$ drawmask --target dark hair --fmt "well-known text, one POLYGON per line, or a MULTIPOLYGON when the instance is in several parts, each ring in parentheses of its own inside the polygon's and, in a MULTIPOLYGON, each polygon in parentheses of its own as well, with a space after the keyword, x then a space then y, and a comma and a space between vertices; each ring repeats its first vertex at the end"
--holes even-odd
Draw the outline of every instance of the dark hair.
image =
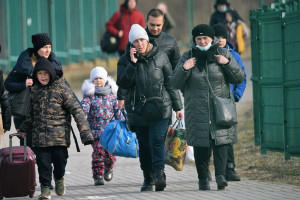
MULTIPOLYGON (((121 5, 125 8, 128 9, 128 4, 129 0, 125 0, 123 4, 121 5)), ((137 0, 135 0, 136 2, 137 5, 137 0)))
POLYGON ((226 13, 230 13, 232 17, 232 21, 237 21, 238 19, 237 12, 233 10, 230 9, 225 12, 226 13))
POLYGON ((164 14, 160 9, 154 8, 150 10, 147 15, 147 22, 149 18, 149 16, 156 17, 163 16, 164 18, 164 14))

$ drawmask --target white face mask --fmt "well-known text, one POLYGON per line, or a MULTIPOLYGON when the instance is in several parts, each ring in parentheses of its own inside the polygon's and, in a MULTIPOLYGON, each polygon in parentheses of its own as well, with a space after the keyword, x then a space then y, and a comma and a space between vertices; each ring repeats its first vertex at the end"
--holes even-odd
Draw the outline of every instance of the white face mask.
POLYGON ((203 47, 202 47, 198 45, 196 45, 197 48, 202 51, 207 51, 212 45, 210 42, 207 46, 203 47))
POLYGON ((229 9, 227 8, 226 6, 223 10, 219 8, 217 8, 218 11, 224 13, 229 9))

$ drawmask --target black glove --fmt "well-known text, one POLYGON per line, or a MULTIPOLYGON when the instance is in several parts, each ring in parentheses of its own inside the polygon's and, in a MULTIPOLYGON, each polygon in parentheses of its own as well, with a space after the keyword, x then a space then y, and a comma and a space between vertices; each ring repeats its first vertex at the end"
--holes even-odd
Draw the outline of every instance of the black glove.
POLYGON ((89 140, 85 142, 84 143, 85 147, 86 145, 90 145, 94 144, 94 140, 89 140))

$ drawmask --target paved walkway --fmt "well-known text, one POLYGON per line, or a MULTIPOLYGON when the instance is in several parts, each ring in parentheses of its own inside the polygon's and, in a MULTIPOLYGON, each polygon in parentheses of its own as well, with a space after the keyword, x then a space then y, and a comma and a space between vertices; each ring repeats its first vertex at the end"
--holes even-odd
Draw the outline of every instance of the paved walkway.
MULTIPOLYGON (((65 182, 67 190, 64 196, 57 196, 52 190, 52 199, 75 199, 79 200, 100 199, 114 200, 117 199, 126 199, 130 200, 137 199, 160 199, 202 199, 213 200, 217 199, 246 200, 260 199, 267 200, 280 200, 284 199, 293 200, 300 199, 300 187, 293 186, 285 184, 277 184, 273 183, 252 181, 242 177, 242 181, 238 182, 229 182, 229 186, 223 191, 218 191, 214 179, 211 183, 211 191, 198 191, 198 183, 196 170, 193 164, 185 165, 183 171, 178 172, 169 166, 166 166, 167 186, 164 192, 140 192, 140 188, 143 181, 142 173, 139 167, 139 163, 138 159, 118 157, 114 170, 114 177, 111 182, 107 182, 102 186, 94 186, 93 183, 91 168, 91 156, 92 150, 91 146, 84 146, 80 143, 81 152, 77 154, 74 141, 72 141, 72 145, 69 149, 69 157, 66 169, 65 182)), ((40 188, 38 184, 34 198, 36 200, 40 192, 40 188)), ((13 199, 30 199, 27 197, 22 198, 10 198, 13 199)), ((77 127, 75 130, 78 136, 77 127)), ((15 145, 18 140, 15 140, 15 145)))

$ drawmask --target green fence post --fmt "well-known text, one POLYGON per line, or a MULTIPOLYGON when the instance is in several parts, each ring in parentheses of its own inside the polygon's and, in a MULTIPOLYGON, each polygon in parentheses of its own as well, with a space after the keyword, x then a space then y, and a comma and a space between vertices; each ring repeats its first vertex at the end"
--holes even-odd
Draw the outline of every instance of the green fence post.
POLYGON ((187 11, 188 11, 187 15, 188 19, 187 18, 188 22, 188 41, 189 47, 192 42, 193 44, 191 33, 194 26, 194 7, 193 9, 194 4, 194 0, 188 0, 187 3, 187 11))

